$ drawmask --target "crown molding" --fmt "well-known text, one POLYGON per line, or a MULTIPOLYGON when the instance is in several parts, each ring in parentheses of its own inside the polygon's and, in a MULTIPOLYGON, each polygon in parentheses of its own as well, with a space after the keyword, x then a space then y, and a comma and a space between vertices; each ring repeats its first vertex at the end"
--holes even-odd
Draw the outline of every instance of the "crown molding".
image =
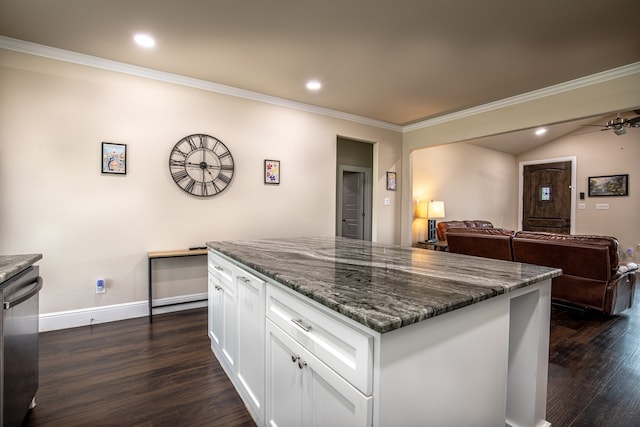
POLYGON ((402 126, 326 108, 306 104, 242 89, 208 81, 133 65, 111 60, 16 39, 0 36, 0 48, 47 58, 135 76, 231 96, 279 106, 287 108, 349 121, 394 131, 402 132, 402 126))
POLYGON ((432 119, 427 120, 409 125, 403 126, 403 133, 405 133, 440 124, 495 110, 539 99, 573 90, 590 86, 634 74, 640 73, 640 62, 634 63, 591 75, 523 94, 507 98, 479 106, 456 112, 432 119))
POLYGON ((344 120, 398 132, 404 133, 508 107, 600 83, 630 75, 640 73, 640 62, 635 63, 534 91, 474 107, 431 119, 404 126, 351 114, 339 111, 284 99, 217 83, 133 65, 34 43, 8 37, 0 36, 0 48, 19 52, 126 74, 236 97, 344 120))

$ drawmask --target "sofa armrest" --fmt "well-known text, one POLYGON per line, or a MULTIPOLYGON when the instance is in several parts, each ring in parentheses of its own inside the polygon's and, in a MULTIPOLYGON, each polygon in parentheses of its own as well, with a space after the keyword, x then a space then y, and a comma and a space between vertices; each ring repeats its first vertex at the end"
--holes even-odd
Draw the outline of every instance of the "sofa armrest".
POLYGON ((605 313, 611 315, 618 314, 633 306, 634 299, 637 264, 635 269, 622 273, 617 274, 608 282, 605 294, 605 313))

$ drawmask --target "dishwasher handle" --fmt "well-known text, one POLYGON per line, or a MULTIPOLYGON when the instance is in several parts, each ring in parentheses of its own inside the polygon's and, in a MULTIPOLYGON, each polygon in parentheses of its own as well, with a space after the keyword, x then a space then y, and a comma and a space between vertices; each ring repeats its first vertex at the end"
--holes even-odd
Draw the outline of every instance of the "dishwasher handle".
POLYGON ((28 285, 22 288, 21 292, 16 292, 11 296, 15 295, 12 299, 11 297, 5 301, 3 306, 6 311, 17 305, 27 300, 38 293, 42 288, 43 282, 41 277, 37 277, 37 279, 28 285))

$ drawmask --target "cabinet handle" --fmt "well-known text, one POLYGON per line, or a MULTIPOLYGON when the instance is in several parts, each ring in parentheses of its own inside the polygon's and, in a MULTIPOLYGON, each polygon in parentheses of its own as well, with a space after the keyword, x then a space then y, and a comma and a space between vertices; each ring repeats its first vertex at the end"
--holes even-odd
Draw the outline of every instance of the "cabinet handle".
POLYGON ((311 328, 311 326, 306 324, 300 319, 291 318, 291 322, 292 322, 302 329, 306 332, 310 332, 311 328))
POLYGON ((238 279, 245 283, 250 283, 251 281, 251 280, 243 276, 239 276, 238 279))
POLYGON ((218 285, 216 285, 214 286, 215 290, 222 291, 223 289, 218 285))
POLYGON ((215 269, 221 272, 224 271, 224 268, 220 266, 214 266, 215 269))
POLYGON ((293 363, 294 363, 301 358, 299 357, 301 356, 293 354, 295 355, 291 355, 291 359, 293 363))
POLYGON ((307 362, 302 360, 298 360, 298 366, 301 370, 302 369, 307 366, 307 362))

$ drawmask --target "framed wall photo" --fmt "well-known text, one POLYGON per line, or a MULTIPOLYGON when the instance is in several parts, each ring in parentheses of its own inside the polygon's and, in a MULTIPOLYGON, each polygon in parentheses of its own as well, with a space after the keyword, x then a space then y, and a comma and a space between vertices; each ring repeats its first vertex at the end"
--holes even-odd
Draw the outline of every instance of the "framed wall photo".
POLYGON ((126 144, 122 144, 102 142, 102 173, 115 174, 126 174, 126 151, 127 149, 126 144))
POLYGON ((386 172, 386 189, 388 190, 395 191, 397 188, 397 176, 396 172, 386 172))
POLYGON ((264 184, 280 184, 280 160, 264 160, 264 184))
POLYGON ((624 196, 628 196, 628 174, 622 174, 620 175, 598 176, 588 178, 588 193, 589 197, 601 197, 624 196))

